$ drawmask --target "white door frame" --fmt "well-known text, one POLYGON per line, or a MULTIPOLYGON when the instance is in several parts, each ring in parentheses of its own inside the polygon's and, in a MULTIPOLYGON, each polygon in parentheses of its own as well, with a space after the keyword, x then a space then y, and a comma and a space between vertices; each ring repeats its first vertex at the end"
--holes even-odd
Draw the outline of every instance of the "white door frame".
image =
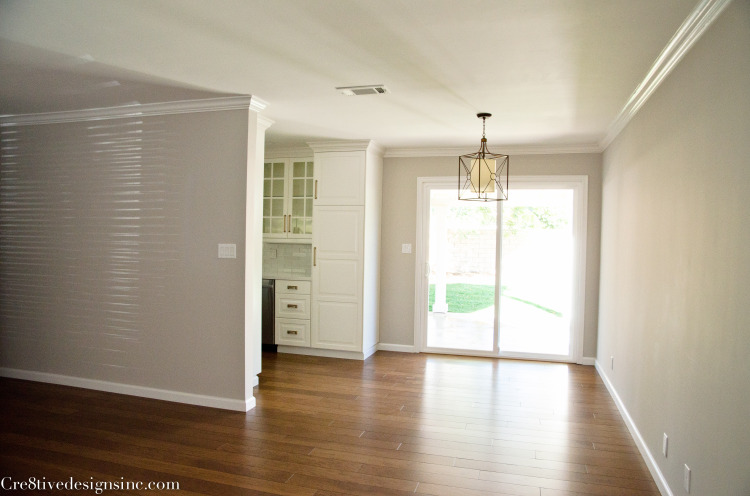
MULTIPOLYGON (((574 256, 570 347, 568 356, 497 352, 497 335, 495 335, 495 350, 491 352, 483 352, 460 350, 444 350, 456 354, 570 362, 581 363, 583 356, 583 339, 585 308, 586 253, 587 235, 587 207, 588 175, 545 175, 543 176, 511 176, 509 187, 510 195, 514 186, 518 188, 571 188, 574 193, 574 216, 572 229, 574 238, 574 256)), ((429 226, 429 193, 431 189, 457 188, 457 180, 455 176, 444 177, 421 177, 417 179, 417 208, 416 231, 414 333, 415 352, 437 351, 426 347, 427 302, 428 275, 425 237, 429 226)), ((498 262, 496 270, 499 276, 500 266, 498 262)), ((498 258, 501 248, 501 244, 498 248, 498 258)), ((496 294, 496 305, 499 298, 496 294)), ((500 229, 497 237, 501 236, 500 229)))

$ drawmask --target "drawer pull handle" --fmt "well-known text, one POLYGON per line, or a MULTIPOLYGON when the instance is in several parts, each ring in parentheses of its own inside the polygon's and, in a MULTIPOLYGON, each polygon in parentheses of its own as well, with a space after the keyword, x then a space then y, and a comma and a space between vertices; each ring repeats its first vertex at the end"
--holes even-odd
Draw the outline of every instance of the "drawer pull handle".
POLYGON ((287 286, 287 289, 290 290, 298 290, 298 286, 287 286))
POLYGON ((287 304, 287 308, 291 308, 295 309, 299 307, 298 306, 297 304, 287 304))
POLYGON ((314 187, 314 199, 318 199, 318 180, 315 180, 314 187))
POLYGON ((298 331, 294 330, 287 330, 287 334, 292 335, 297 335, 298 333, 298 331))

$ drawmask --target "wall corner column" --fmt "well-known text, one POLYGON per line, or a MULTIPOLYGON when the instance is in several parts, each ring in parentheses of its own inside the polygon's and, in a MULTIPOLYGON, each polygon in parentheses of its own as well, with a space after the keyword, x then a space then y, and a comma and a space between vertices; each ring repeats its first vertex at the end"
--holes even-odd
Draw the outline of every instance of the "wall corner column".
POLYGON ((263 163, 265 148, 265 132, 274 122, 259 114, 266 106, 265 102, 254 96, 251 99, 248 115, 248 128, 245 245, 245 294, 244 363, 245 403, 246 412, 254 407, 256 403, 253 393, 253 387, 258 385, 258 375, 261 371, 262 286, 262 234, 263 163))

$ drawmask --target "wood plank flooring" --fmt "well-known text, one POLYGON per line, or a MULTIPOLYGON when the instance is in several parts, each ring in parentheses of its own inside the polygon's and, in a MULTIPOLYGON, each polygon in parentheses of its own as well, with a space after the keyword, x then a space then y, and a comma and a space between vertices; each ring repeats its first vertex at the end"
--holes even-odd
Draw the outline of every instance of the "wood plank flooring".
MULTIPOLYGON (((29 479, 97 481, 179 481, 180 495, 404 495, 469 496, 492 495, 566 496, 579 495, 635 496, 658 495, 658 491, 615 406, 593 367, 559 364, 421 354, 377 353, 364 362, 264 353, 260 385, 255 391, 258 406, 246 414, 11 379, 0 379, 2 425, 0 429, 0 475, 18 481, 29 479)), ((148 491, 107 491, 103 494, 156 494, 148 491)))

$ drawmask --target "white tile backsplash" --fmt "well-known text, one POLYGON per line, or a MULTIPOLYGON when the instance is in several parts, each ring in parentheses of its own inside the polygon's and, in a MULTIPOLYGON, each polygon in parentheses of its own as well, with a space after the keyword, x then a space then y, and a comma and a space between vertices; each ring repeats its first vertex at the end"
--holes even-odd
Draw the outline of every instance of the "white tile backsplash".
POLYGON ((307 278, 311 277, 312 262, 312 246, 308 244, 272 243, 264 243, 263 254, 263 277, 272 279, 285 278, 293 279, 296 278, 307 278))

